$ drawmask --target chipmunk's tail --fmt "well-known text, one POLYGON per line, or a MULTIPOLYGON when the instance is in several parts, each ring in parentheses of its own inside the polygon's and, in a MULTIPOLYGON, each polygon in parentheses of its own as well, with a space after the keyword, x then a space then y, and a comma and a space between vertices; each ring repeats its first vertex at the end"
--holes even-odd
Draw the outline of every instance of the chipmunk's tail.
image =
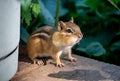
POLYGON ((26 45, 24 45, 20 44, 19 47, 19 54, 27 54, 27 52, 26 45))

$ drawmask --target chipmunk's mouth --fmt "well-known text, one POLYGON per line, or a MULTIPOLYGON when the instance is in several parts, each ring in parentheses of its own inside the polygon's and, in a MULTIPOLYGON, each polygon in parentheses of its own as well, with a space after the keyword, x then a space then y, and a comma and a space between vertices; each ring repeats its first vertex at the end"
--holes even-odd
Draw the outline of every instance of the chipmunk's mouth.
POLYGON ((71 44, 72 46, 78 43, 79 43, 82 38, 74 38, 71 42, 70 46, 71 44))
POLYGON ((79 40, 76 40, 76 44, 77 43, 81 40, 77 39, 79 40))
POLYGON ((83 38, 81 37, 79 38, 77 38, 76 43, 77 43, 83 38))
POLYGON ((76 41, 76 44, 79 43, 82 38, 78 38, 76 41))
POLYGON ((73 45, 74 45, 80 41, 80 39, 75 39, 72 44, 73 45))
POLYGON ((77 39, 75 43, 78 43, 80 40, 81 39, 77 39))

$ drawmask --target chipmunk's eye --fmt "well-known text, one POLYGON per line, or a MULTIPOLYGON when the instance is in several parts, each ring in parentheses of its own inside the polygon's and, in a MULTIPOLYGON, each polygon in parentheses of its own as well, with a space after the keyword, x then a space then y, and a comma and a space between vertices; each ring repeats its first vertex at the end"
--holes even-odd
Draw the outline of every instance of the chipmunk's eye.
POLYGON ((69 33, 73 33, 72 29, 67 29, 66 32, 69 33))

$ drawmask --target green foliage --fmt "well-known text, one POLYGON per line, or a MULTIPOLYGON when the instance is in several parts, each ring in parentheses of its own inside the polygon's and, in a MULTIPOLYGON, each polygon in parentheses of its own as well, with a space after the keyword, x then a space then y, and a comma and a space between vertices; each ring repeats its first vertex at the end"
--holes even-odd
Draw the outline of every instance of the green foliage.
POLYGON ((94 56, 100 56, 107 53, 106 52, 106 51, 103 47, 99 42, 94 42, 92 43, 86 47, 86 50, 87 54, 90 54, 94 56))
POLYGON ((116 8, 120 11, 120 8, 117 6, 119 4, 120 1, 119 0, 107 0, 116 8), (117 3, 115 4, 115 3, 117 3), (116 4, 117 4, 117 5, 116 4))
POLYGON ((91 8, 92 10, 96 10, 98 7, 100 0, 86 0, 85 4, 91 8))
POLYGON ((111 41, 109 46, 111 47, 109 48, 111 52, 112 51, 113 52, 117 50, 120 50, 120 32, 118 32, 111 41))
POLYGON ((34 17, 37 17, 40 12, 40 8, 39 4, 35 3, 31 3, 30 7, 32 10, 32 14, 33 12, 34 17))
POLYGON ((120 50, 120 41, 113 43, 110 48, 111 51, 120 50))
POLYGON ((33 1, 29 0, 21 0, 22 7, 21 11, 22 9, 21 14, 21 23, 23 24, 27 24, 25 25, 29 26, 32 20, 32 15, 36 18, 40 12, 40 6, 37 2, 36 0, 31 0, 33 1), (24 21, 25 21, 25 22, 24 23, 24 21))

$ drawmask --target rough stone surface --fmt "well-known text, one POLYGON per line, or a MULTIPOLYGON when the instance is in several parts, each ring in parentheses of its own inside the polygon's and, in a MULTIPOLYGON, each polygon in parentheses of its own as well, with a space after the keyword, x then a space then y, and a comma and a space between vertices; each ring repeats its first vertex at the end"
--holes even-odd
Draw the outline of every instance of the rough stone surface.
POLYGON ((75 55, 73 56, 77 58, 77 62, 74 62, 72 63, 67 60, 66 57, 62 58, 62 62, 67 65, 64 66, 66 67, 62 67, 60 68, 55 66, 53 61, 51 60, 50 59, 48 63, 46 64, 48 65, 42 65, 38 66, 37 64, 31 64, 31 62, 28 57, 24 55, 20 55, 19 62, 19 66, 18 71, 14 77, 13 77, 11 81, 120 81, 120 67, 118 66, 117 66, 110 64, 101 62, 91 59, 75 55))

